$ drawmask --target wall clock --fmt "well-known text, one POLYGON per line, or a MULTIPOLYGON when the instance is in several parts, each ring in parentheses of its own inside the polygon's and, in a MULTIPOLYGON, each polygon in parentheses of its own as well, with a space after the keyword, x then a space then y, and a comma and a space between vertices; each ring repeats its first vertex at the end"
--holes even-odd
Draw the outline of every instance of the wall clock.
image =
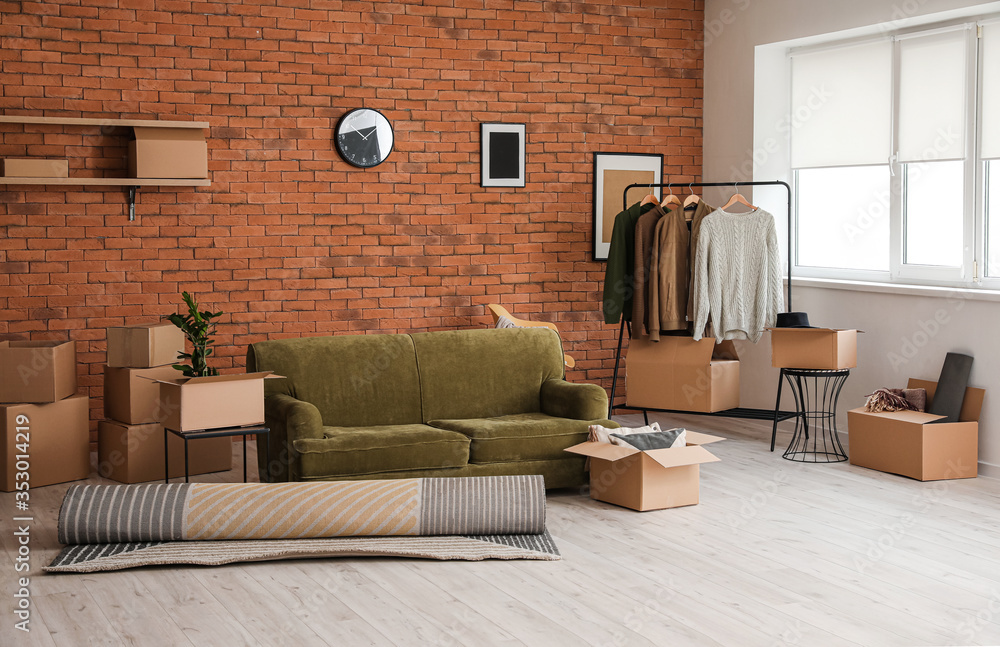
POLYGON ((341 117, 335 129, 335 143, 338 152, 345 161, 357 167, 368 168, 382 163, 389 155, 392 149, 394 140, 392 127, 388 119, 377 110, 366 108, 359 108, 350 111, 341 117))

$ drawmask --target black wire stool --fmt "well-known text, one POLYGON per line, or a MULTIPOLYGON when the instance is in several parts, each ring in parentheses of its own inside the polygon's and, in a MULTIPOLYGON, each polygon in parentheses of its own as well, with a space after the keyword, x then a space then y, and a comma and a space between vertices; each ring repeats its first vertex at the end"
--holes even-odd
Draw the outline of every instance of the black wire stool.
MULTIPOLYGON (((830 370, 782 368, 777 397, 776 408, 780 405, 782 377, 788 382, 796 402, 796 426, 791 442, 781 457, 793 461, 819 463, 841 462, 849 459, 839 439, 836 422, 836 411, 840 393, 850 373, 849 369, 830 370)), ((774 450, 777 427, 775 420, 772 432, 771 451, 774 450)))

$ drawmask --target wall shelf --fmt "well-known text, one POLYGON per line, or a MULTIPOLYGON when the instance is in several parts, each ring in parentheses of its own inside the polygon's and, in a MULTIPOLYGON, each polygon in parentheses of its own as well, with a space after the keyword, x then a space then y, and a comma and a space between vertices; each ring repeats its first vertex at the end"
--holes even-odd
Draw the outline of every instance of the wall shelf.
POLYGON ((0 115, 0 123, 40 124, 57 125, 136 127, 179 128, 200 128, 205 129, 210 127, 209 122, 195 121, 173 121, 117 119, 83 118, 57 117, 42 117, 7 115, 0 115))
POLYGON ((212 182, 208 179, 181 179, 97 178, 61 177, 48 178, 40 177, 0 177, 0 185, 51 185, 84 186, 210 186, 212 182))
MULTIPOLYGON (((0 185, 70 186, 112 186, 125 187, 130 221, 135 219, 135 199, 139 187, 150 186, 169 187, 194 186, 211 186, 211 179, 158 178, 82 177, 0 177, 0 185)), ((152 128, 185 131, 196 129, 204 130, 211 126, 208 122, 196 121, 118 119, 0 115, 0 123, 19 124, 136 128, 133 138, 139 139, 141 134, 145 133, 144 141, 150 139, 147 133, 138 129, 152 128)), ((157 171, 138 172, 134 166, 142 159, 147 166, 150 158, 156 156, 149 152, 136 153, 136 142, 130 142, 130 172, 134 174, 153 174, 157 171)), ((204 165, 207 150, 202 136, 187 135, 189 139, 196 139, 203 152, 198 156, 204 165)), ((179 133, 169 135, 165 133, 165 139, 176 139, 179 133)))

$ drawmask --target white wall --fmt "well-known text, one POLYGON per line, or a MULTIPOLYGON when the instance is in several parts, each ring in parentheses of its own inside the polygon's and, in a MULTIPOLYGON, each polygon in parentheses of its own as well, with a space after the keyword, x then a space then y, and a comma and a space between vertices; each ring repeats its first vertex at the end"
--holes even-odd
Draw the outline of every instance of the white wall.
MULTIPOLYGON (((845 37, 862 33, 876 24, 893 29, 920 22, 946 20, 960 15, 995 10, 995 4, 965 0, 706 0, 706 19, 703 176, 706 181, 736 179, 786 179, 780 175, 784 160, 763 150, 769 126, 778 115, 763 113, 771 108, 756 95, 765 128, 754 131, 755 65, 767 65, 778 53, 763 47, 755 60, 756 46, 838 32, 845 37), (759 166, 752 163, 756 141, 759 166)), ((989 389, 979 431, 981 472, 1000 477, 1000 405, 991 406, 993 399, 1000 398, 1000 346, 995 323, 1000 321, 1000 301, 980 300, 952 290, 925 290, 915 294, 891 287, 879 292, 841 286, 836 288, 808 286, 793 282, 793 310, 807 312, 813 324, 866 330, 859 342, 859 367, 853 371, 841 396, 840 428, 846 430, 846 410, 863 404, 864 395, 881 386, 904 386, 907 376, 936 379, 947 351, 958 351, 975 356, 972 384, 989 389)), ((767 334, 758 345, 741 343, 743 406, 773 408, 778 371, 770 367, 770 346, 767 334)), ((783 232, 784 211, 782 194, 769 190, 754 201, 775 213, 783 232)), ((769 76, 763 83, 778 86, 787 80, 769 76)))

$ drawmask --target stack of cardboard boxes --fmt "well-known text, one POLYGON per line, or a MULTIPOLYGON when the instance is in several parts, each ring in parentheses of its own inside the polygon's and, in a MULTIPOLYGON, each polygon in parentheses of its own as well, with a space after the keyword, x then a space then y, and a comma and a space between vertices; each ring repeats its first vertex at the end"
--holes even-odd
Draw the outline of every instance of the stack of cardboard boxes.
POLYGON ((31 488, 87 478, 90 471, 89 428, 89 397, 77 393, 76 345, 74 341, 62 342, 38 341, 2 341, 0 345, 0 490, 7 491, 26 488, 25 480, 31 488))
MULTIPOLYGON (((160 381, 172 381, 181 375, 172 365, 184 348, 184 334, 169 322, 108 328, 108 361, 105 367, 104 392, 105 421, 100 422, 98 433, 98 472, 102 476, 125 483, 135 483, 164 479, 164 421, 176 414, 177 406, 161 398, 160 381)), ((231 466, 231 438, 220 437, 190 441, 190 475, 229 470, 231 466)), ((172 434, 167 437, 171 478, 184 476, 184 448, 182 439, 172 434)))

